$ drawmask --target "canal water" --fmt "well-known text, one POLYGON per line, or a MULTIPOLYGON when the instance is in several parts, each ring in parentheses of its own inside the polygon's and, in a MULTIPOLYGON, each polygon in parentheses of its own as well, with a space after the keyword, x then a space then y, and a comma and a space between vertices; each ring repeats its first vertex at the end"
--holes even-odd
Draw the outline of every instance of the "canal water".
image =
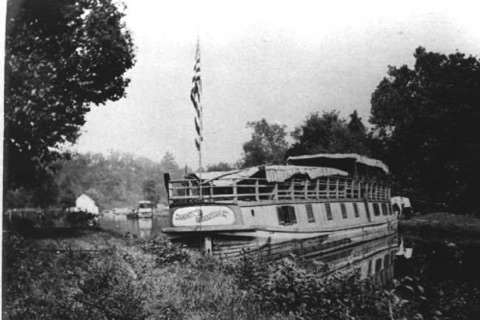
POLYGON ((129 233, 140 237, 146 239, 157 237, 166 237, 166 235, 161 232, 161 229, 167 225, 168 219, 168 215, 156 215, 152 218, 146 218, 130 219, 123 215, 108 214, 100 217, 99 223, 101 228, 118 232, 124 234, 129 233))

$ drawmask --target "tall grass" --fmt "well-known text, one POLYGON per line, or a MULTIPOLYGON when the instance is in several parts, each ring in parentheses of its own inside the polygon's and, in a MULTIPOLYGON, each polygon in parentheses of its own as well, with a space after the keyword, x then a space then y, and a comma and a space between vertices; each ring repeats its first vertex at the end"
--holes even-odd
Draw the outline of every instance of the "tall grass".
POLYGON ((4 319, 237 319, 377 319, 468 318, 478 305, 471 299, 479 298, 480 294, 468 288, 457 287, 453 296, 447 291, 441 296, 431 287, 423 287, 419 279, 405 279, 386 289, 374 281, 360 281, 356 273, 325 279, 314 268, 306 270, 292 259, 276 262, 269 262, 247 255, 236 261, 222 261, 194 252, 165 240, 155 239, 147 241, 137 239, 133 241, 92 232, 81 239, 76 238, 35 241, 26 240, 17 234, 7 233, 4 239, 4 290, 2 315, 4 319), (445 307, 450 297, 453 310, 449 311, 445 307))

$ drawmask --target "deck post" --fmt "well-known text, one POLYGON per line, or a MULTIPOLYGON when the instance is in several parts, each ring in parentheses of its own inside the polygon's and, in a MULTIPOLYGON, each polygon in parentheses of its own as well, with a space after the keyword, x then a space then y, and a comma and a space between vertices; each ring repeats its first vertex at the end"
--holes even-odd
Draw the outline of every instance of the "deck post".
POLYGON ((309 181, 307 180, 305 180, 304 195, 305 199, 308 199, 308 189, 309 181))
POLYGON ((316 195, 316 199, 319 199, 319 188, 320 180, 318 177, 316 180, 316 191, 315 189, 316 195))
POLYGON ((259 201, 260 200, 259 193, 259 181, 257 178, 255 181, 255 197, 256 201, 259 201))
POLYGON ((290 193, 290 198, 293 199, 295 198, 295 194, 294 179, 292 179, 291 182, 290 191, 289 189, 290 193))
POLYGON ((193 187, 191 181, 188 181, 188 189, 185 193, 185 198, 187 199, 192 196, 193 196, 193 187))
POLYGON ((335 185, 336 190, 335 191, 337 200, 339 197, 339 180, 337 177, 335 185))
POLYGON ((235 201, 238 201, 237 183, 235 180, 233 183, 233 196, 235 201))
POLYGON ((326 198, 329 199, 330 197, 330 178, 327 177, 326 186, 326 198))
POLYGON ((205 254, 207 255, 211 255, 213 254, 212 247, 212 241, 211 237, 205 237, 204 240, 204 246, 205 254))

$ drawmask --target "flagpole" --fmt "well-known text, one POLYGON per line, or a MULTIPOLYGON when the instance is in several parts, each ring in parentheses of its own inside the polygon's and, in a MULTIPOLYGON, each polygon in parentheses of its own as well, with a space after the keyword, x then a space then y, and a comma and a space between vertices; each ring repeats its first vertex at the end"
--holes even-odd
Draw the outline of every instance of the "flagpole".
POLYGON ((199 187, 200 197, 200 201, 203 197, 202 186, 202 170, 203 172, 202 165, 202 154, 203 134, 203 110, 201 102, 200 103, 199 107, 200 109, 200 131, 201 133, 199 141, 200 147, 198 153, 199 151, 199 175, 200 183, 199 187))
MULTIPOLYGON (((200 95, 199 96, 199 111, 200 115, 199 119, 200 125, 200 133, 199 142, 200 146, 199 151, 199 176, 200 182, 199 189, 200 195, 200 199, 201 201, 203 197, 202 182, 202 171, 203 173, 202 164, 202 157, 203 135, 203 108, 200 95)), ((200 67, 200 46, 199 35, 197 35, 197 44, 198 56, 199 66, 200 67)), ((200 81, 200 94, 202 90, 201 84, 201 80, 200 81)), ((199 73, 198 78, 201 79, 201 78, 199 73)), ((199 72, 201 69, 199 68, 199 72)))
POLYGON ((197 42, 195 58, 194 73, 192 80, 192 86, 191 93, 190 97, 196 112, 195 117, 195 128, 197 133, 197 137, 195 140, 195 144, 198 151, 199 157, 199 186, 200 200, 203 196, 202 187, 202 155, 203 133, 203 107, 201 101, 202 85, 201 81, 200 52, 200 47, 199 36, 197 36, 197 42))

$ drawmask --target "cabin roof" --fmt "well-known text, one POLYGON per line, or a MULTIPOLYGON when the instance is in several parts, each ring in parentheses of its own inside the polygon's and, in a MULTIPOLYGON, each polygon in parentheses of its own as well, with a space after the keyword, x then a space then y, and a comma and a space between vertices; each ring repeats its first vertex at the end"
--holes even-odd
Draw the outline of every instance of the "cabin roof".
POLYGON ((319 153, 321 154, 306 155, 296 156, 292 156, 287 159, 287 164, 291 165, 302 166, 329 167, 333 165, 333 167, 339 167, 343 169, 344 166, 352 166, 356 164, 360 164, 366 166, 375 168, 379 168, 385 172, 385 173, 389 173, 389 169, 383 162, 379 160, 373 159, 367 157, 352 153, 335 153, 337 154, 319 153))

